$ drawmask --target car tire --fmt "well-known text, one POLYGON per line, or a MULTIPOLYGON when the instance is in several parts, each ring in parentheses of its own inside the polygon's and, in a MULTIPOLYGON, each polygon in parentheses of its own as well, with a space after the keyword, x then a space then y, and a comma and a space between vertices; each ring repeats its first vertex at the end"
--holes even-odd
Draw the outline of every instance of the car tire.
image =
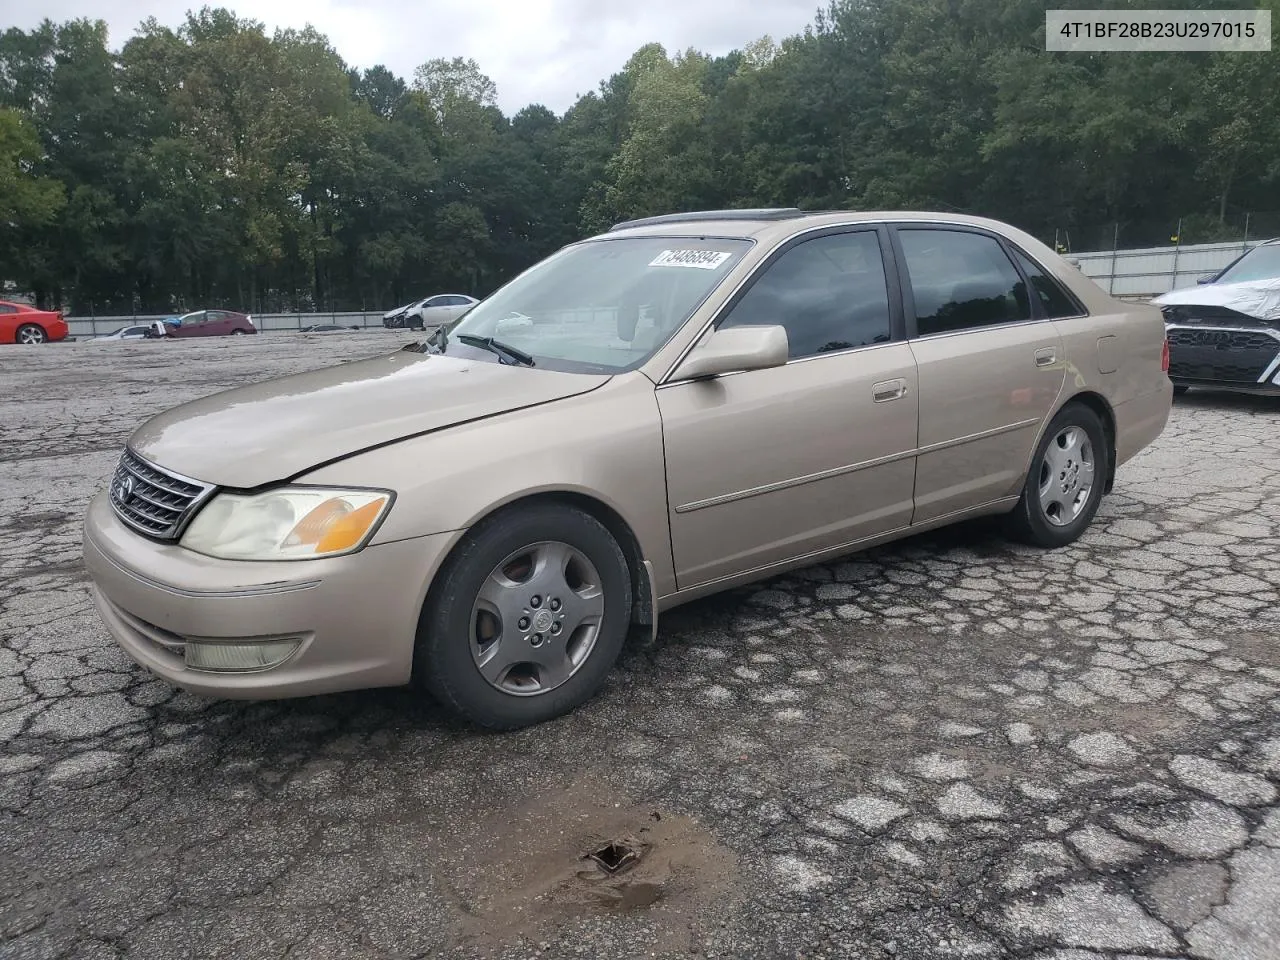
POLYGON ((459 544, 437 576, 421 615, 416 639, 415 672, 419 681, 441 704, 479 726, 496 730, 509 730, 540 723, 568 713, 596 694, 616 661, 628 633, 632 600, 630 570, 621 548, 605 526, 589 514, 567 505, 549 503, 504 510, 475 526, 459 544))
POLYGON ((15 336, 15 343, 33 345, 48 342, 48 335, 44 328, 37 324, 23 324, 16 329, 15 336))
POLYGON ((231 330, 231 335, 235 336, 236 335, 244 335, 245 331, 239 328, 231 330))
POLYGON ((1016 507, 1007 519, 1008 533, 1017 541, 1044 548, 1056 548, 1068 545, 1078 539, 1092 522, 1101 501, 1111 464, 1111 452, 1105 428, 1095 412, 1080 403, 1070 403, 1050 421, 1038 446, 1016 507))

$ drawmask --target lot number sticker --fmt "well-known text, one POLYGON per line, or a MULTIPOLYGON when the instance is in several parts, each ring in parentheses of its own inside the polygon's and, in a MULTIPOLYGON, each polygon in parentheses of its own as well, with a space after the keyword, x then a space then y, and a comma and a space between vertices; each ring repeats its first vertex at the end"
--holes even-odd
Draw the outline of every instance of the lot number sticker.
POLYGON ((716 269, 731 256, 731 253, 708 250, 664 250, 648 264, 652 267, 683 267, 712 270, 716 269))

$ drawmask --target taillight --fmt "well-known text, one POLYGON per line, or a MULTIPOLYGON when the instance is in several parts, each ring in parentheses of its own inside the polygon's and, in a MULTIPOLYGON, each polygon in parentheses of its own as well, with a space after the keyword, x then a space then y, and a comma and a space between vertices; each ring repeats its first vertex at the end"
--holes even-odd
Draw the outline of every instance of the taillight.
POLYGON ((1166 336, 1163 344, 1161 361, 1162 367, 1162 372, 1168 374, 1170 367, 1170 351, 1169 342, 1166 336))

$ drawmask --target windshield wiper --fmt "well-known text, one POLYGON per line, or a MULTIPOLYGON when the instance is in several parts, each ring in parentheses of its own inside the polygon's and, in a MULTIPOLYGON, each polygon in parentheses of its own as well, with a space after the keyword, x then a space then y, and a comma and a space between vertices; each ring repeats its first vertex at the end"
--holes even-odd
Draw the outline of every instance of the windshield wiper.
POLYGON ((531 367, 535 366, 535 361, 532 356, 519 349, 496 340, 492 336, 484 337, 466 334, 457 335, 458 341, 470 345, 484 348, 498 355, 507 357, 519 364, 531 367))

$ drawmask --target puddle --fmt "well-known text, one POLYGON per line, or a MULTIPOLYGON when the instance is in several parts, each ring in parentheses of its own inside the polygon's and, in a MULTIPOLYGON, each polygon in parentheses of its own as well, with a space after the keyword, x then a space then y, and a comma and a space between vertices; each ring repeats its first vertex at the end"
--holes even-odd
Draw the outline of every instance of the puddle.
POLYGON ((656 930, 659 939, 649 949, 684 951, 733 897, 737 866, 736 857, 691 818, 625 801, 599 784, 584 781, 562 790, 545 792, 513 808, 505 808, 468 830, 445 859, 454 868, 446 885, 459 914, 457 938, 473 949, 492 949, 500 955, 515 941, 533 943, 555 934, 576 918, 641 914, 647 930, 656 930))

